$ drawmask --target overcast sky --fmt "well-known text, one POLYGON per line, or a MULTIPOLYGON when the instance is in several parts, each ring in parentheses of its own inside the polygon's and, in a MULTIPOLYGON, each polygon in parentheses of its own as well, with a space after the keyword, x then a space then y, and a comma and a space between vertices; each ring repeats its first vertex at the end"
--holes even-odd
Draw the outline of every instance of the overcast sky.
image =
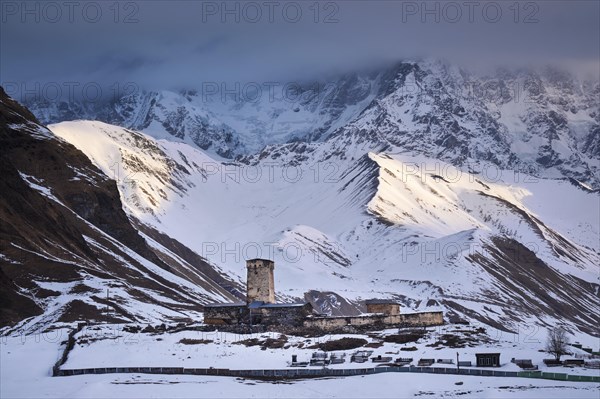
POLYGON ((4 85, 8 82, 97 81, 107 85, 132 81, 149 88, 196 87, 206 81, 273 81, 300 80, 338 71, 350 71, 397 60, 424 57, 443 58, 469 66, 499 64, 561 64, 575 68, 598 71, 600 40, 600 1, 510 1, 434 2, 376 1, 290 2, 280 1, 234 2, 172 1, 146 1, 122 2, 117 8, 114 1, 79 2, 73 7, 61 1, 53 3, 31 2, 26 5, 20 1, 2 1, 0 80, 4 85))

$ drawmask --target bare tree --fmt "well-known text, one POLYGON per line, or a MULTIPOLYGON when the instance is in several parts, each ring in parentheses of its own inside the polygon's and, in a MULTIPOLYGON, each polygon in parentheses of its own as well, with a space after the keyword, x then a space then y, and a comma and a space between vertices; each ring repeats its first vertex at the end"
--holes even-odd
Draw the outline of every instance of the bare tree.
POLYGON ((560 357, 565 354, 567 354, 567 345, 569 344, 569 340, 565 329, 561 327, 554 327, 549 330, 548 335, 546 346, 546 351, 549 353, 554 355, 556 360, 560 362, 560 357))

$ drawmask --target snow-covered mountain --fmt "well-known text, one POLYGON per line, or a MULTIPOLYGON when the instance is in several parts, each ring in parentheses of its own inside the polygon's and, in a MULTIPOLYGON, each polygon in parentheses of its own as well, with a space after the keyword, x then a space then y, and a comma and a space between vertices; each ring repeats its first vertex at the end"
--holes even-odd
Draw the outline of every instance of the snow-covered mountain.
MULTIPOLYGON (((320 142, 271 145, 258 154, 242 157, 239 162, 224 161, 185 143, 153 138, 149 135, 95 121, 77 121, 50 125, 52 132, 81 150, 105 173, 115 177, 126 212, 135 219, 178 240, 224 270, 235 280, 242 280, 245 259, 259 256, 276 260, 276 290, 281 300, 304 297, 332 315, 360 310, 359 301, 374 297, 393 297, 403 302, 405 310, 444 309, 449 321, 474 320, 502 329, 515 331, 524 325, 547 326, 559 323, 591 335, 597 334, 600 289, 599 270, 599 195, 574 180, 541 178, 513 170, 497 168, 494 175, 474 171, 488 169, 489 163, 470 164, 460 168, 438 159, 404 150, 402 146, 381 139, 383 130, 342 128, 320 142)), ((364 121, 371 111, 363 112, 364 121)))
POLYGON ((0 185, 0 287, 0 327, 19 323, 18 328, 28 332, 45 330, 50 324, 86 320, 100 322, 154 322, 194 320, 201 319, 202 304, 216 300, 235 300, 238 284, 177 241, 129 217, 124 211, 115 182, 94 165, 83 153, 42 126, 31 113, 10 98, 0 89, 0 144, 2 177, 0 185))
MULTIPOLYGON (((106 103, 28 103, 41 122, 57 122, 45 130, 33 116, 21 116, 26 122, 6 121, 5 139, 39 140, 35 132, 42 132, 49 149, 36 157, 29 155, 27 143, 5 147, 11 161, 6 173, 15 180, 14 197, 4 196, 7 226, 29 226, 3 230, 7 251, 2 252, 10 295, 30 296, 31 309, 18 308, 12 320, 38 315, 30 323, 77 318, 77 310, 67 312, 65 304, 80 299, 102 316, 100 292, 109 287, 129 287, 115 293, 123 320, 195 317, 206 301, 236 300, 243 284, 245 258, 260 257, 275 259, 277 296, 284 301, 305 298, 326 314, 348 314, 362 312, 361 300, 377 297, 393 297, 404 303, 405 310, 444 309, 449 321, 474 320, 505 330, 518 330, 523 323, 541 327, 564 323, 568 328, 596 336, 600 307, 600 196, 600 138, 599 83, 579 80, 556 70, 498 70, 493 76, 478 75, 437 61, 403 62, 382 71, 345 75, 332 83, 306 84, 291 94, 283 94, 283 84, 262 92, 258 99, 222 97, 224 91, 140 92, 106 103), (57 207, 68 221, 66 231, 41 230, 31 214, 14 210, 23 190, 36 197, 41 209, 57 207), (44 269, 44 274, 15 265, 33 264, 45 253, 70 265, 77 263, 78 276, 65 277, 44 269), (165 275, 157 294, 145 302, 132 292, 147 284, 125 272, 132 267, 146 277, 148 267, 165 275), (90 282, 81 294, 71 286, 53 290, 46 281, 64 284, 87 280, 87 263, 115 280, 90 282), (113 184, 108 200, 80 207, 78 193, 113 184), (62 147, 70 150, 60 166, 31 167, 62 147), (50 242, 30 239, 29 229, 49 238, 50 242), (35 254, 35 259, 20 262, 24 252, 35 254), (64 234, 77 249, 60 243, 64 234), (158 304, 158 314, 144 303, 158 304), (52 291, 41 299, 36 290, 52 291), (56 168, 69 172, 49 173, 56 168)), ((55 217, 47 225, 62 224, 55 217)))
POLYGON ((359 131, 375 143, 385 143, 461 166, 478 161, 491 162, 500 168, 516 170, 545 177, 571 177, 594 188, 600 188, 600 82, 578 79, 570 74, 549 68, 542 70, 516 70, 500 69, 493 74, 476 74, 442 62, 429 60, 416 62, 403 62, 376 72, 350 74, 328 81, 305 83, 207 83, 197 90, 148 92, 142 91, 105 103, 29 101, 28 105, 44 124, 80 119, 97 120, 147 133, 155 137, 183 141, 225 158, 254 154, 266 146, 292 142, 321 142, 333 135, 347 135, 359 131))
POLYGON ((256 152, 266 145, 301 140, 313 141, 325 138, 335 129, 346 124, 369 104, 376 95, 377 82, 374 77, 353 75, 332 83, 323 82, 303 83, 289 82, 285 83, 269 82, 260 84, 253 82, 243 84, 207 83, 199 90, 188 90, 177 93, 165 90, 154 92, 143 91, 120 98, 115 101, 93 103, 32 101, 27 104, 45 124, 79 119, 98 120, 148 133, 158 138, 166 137, 187 142, 226 158, 256 152))

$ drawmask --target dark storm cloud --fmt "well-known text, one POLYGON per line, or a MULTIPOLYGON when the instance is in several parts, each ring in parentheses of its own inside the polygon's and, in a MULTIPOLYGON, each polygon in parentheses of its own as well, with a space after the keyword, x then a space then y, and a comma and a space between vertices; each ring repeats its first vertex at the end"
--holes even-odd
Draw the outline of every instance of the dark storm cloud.
POLYGON ((224 35, 222 35, 210 39, 199 44, 194 48, 194 52, 200 55, 204 55, 206 54, 210 55, 211 52, 214 51, 225 44, 230 38, 224 35))
POLYGON ((132 75, 130 74, 138 73, 142 68, 160 66, 165 60, 155 56, 134 54, 128 54, 122 52, 118 54, 112 53, 106 53, 97 55, 90 59, 87 70, 91 72, 100 74, 105 73, 110 75, 117 74, 132 75))
POLYGON ((416 2, 398 1, 266 2, 137 1, 131 2, 42 2, 2 1, 1 52, 1 82, 101 82, 105 84, 133 81, 142 86, 157 88, 197 87, 206 81, 274 81, 306 79, 326 73, 350 71, 401 59, 420 57, 444 58, 471 66, 495 64, 560 63, 579 68, 597 68, 600 44, 600 10, 598 1, 498 1, 416 2))

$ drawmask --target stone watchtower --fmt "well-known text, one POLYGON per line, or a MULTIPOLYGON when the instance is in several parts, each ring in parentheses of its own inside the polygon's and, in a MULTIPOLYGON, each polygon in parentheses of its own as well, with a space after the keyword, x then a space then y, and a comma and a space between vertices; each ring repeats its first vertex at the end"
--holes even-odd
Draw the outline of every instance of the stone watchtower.
POLYGON ((267 303, 275 303, 274 276, 274 261, 263 259, 252 259, 247 261, 247 303, 251 303, 257 301, 261 301, 267 303))

